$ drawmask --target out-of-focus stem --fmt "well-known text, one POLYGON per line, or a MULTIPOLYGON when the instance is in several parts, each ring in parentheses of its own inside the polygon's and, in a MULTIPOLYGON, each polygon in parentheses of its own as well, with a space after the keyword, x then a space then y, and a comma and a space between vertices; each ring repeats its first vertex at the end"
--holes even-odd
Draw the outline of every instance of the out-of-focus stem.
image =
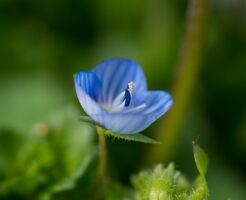
POLYGON ((174 104, 167 116, 162 119, 161 124, 162 124, 157 131, 157 139, 161 141, 162 145, 153 146, 149 149, 148 154, 147 164, 150 164, 154 162, 168 161, 174 153, 182 132, 183 123, 185 119, 188 107, 189 107, 189 102, 191 102, 192 92, 195 86, 196 86, 197 80, 201 66, 202 50, 203 50, 206 32, 206 23, 208 11, 208 0, 190 0, 189 3, 185 38, 184 39, 179 61, 177 68, 177 72, 176 83, 172 93, 174 100, 174 104))
POLYGON ((99 166, 98 170, 99 180, 103 180, 106 174, 107 160, 107 153, 106 140, 104 132, 105 130, 103 128, 96 126, 98 127, 96 127, 99 138, 99 151, 100 157, 99 162, 99 166))

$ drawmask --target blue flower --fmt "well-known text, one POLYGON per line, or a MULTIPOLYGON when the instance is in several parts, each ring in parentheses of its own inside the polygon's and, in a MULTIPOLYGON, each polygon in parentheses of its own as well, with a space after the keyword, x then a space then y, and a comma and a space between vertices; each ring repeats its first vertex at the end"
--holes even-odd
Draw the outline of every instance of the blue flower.
POLYGON ((132 134, 140 132, 147 128, 151 124, 169 110, 173 102, 172 97, 167 92, 161 91, 147 91, 146 79, 140 65, 133 60, 125 59, 109 59, 99 64, 90 72, 81 71, 74 77, 76 91, 79 101, 84 110, 96 123, 109 130, 119 133, 132 134))

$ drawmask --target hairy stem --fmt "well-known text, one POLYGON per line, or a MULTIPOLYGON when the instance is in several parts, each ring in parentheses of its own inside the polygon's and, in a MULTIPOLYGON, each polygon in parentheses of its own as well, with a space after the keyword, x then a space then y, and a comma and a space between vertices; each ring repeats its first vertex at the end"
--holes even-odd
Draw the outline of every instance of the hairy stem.
POLYGON ((96 127, 99 138, 99 152, 100 156, 99 163, 98 173, 100 181, 101 180, 103 180, 106 174, 107 160, 107 155, 106 138, 104 132, 106 131, 102 128, 98 126, 96 127))

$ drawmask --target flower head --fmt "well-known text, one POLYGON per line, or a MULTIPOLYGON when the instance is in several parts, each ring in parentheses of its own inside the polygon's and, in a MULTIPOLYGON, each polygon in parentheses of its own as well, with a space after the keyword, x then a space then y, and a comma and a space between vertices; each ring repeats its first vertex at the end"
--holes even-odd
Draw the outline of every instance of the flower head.
POLYGON ((109 59, 99 64, 90 72, 80 71, 75 77, 75 86, 77 95, 80 103, 86 113, 98 124, 114 132, 121 133, 132 134, 140 132, 147 128, 151 124, 169 110, 173 102, 171 96, 167 92, 161 91, 147 91, 146 79, 140 65, 133 60, 125 59, 109 59))

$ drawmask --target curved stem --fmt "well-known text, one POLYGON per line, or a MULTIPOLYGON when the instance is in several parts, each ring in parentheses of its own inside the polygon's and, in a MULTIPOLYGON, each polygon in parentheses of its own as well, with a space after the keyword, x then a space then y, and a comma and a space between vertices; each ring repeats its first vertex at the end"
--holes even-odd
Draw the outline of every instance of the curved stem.
POLYGON ((157 133, 157 139, 161 141, 163 145, 157 145, 148 151, 149 152, 147 164, 151 163, 163 161, 168 161, 172 157, 175 152, 175 150, 182 133, 182 129, 188 108, 189 108, 189 102, 191 101, 192 93, 197 83, 198 78, 201 67, 201 63, 205 40, 206 32, 206 25, 208 10, 208 0, 189 0, 187 21, 186 26, 186 32, 185 37, 183 43, 183 47, 181 50, 179 62, 177 68, 177 72, 176 83, 173 91, 174 103, 173 107, 165 118, 162 119, 162 124, 160 128, 157 133))
POLYGON ((99 152, 100 156, 99 163, 98 173, 100 181, 101 180, 103 180, 106 174, 107 158, 107 151, 106 142, 105 133, 104 135, 105 130, 102 128, 98 126, 96 126, 97 131, 99 138, 99 152))

